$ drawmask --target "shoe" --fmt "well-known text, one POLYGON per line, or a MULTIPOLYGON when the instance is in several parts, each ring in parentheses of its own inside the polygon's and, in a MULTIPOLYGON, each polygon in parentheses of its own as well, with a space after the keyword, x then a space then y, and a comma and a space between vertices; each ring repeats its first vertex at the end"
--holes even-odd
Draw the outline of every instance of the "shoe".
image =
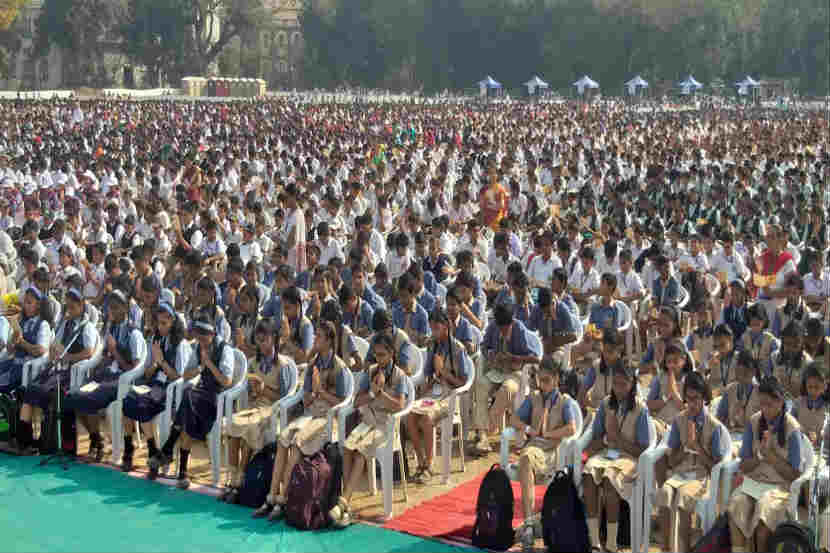
POLYGON ((410 474, 408 480, 409 482, 418 483, 419 479, 422 475, 424 468, 419 466, 416 470, 414 474, 410 474))
POLYGON ((122 458, 121 470, 126 473, 130 472, 134 469, 133 459, 131 455, 129 456, 125 454, 122 458))
POLYGON ((345 510, 341 515, 339 519, 333 521, 333 525, 338 528, 345 528, 351 525, 352 522, 350 514, 348 510, 345 510))
POLYGON ((434 476, 430 468, 425 467, 419 471, 419 473, 417 477, 416 482, 421 485, 425 485, 429 484, 434 476))
POLYGON ((185 476, 181 476, 177 478, 176 487, 180 489, 185 490, 189 488, 191 483, 190 483, 189 479, 185 476))
POLYGON ((335 522, 341 518, 342 518, 343 514, 348 511, 348 505, 343 496, 339 497, 335 506, 331 508, 328 514, 331 521, 335 522))
POLYGON ((235 488, 233 488, 230 494, 225 498, 225 502, 229 504, 234 504, 234 505, 239 503, 239 489, 235 488))
POLYGON ((267 520, 270 522, 274 522, 282 518, 283 514, 283 505, 277 502, 273 507, 269 514, 268 513, 267 520))
POLYGON ((474 453, 479 456, 484 456, 488 455, 493 451, 488 440, 486 437, 483 437, 477 441, 474 446, 474 453))
POLYGON ((274 507, 274 506, 267 502, 254 511, 252 518, 261 518, 265 517, 270 514, 274 507))
POLYGON ((520 541, 524 550, 528 551, 532 550, 535 541, 534 534, 533 525, 525 525, 519 529, 518 534, 519 541, 520 541))
POLYGON ((147 479, 152 481, 157 479, 159 473, 158 468, 150 468, 148 473, 147 474, 147 479))
POLYGON ((227 502, 227 498, 230 496, 234 489, 230 487, 226 487, 223 491, 217 498, 218 501, 223 502, 227 502))
POLYGON ((148 463, 150 468, 158 470, 160 467, 168 465, 173 461, 172 455, 169 455, 163 451, 160 450, 157 454, 149 459, 148 463))

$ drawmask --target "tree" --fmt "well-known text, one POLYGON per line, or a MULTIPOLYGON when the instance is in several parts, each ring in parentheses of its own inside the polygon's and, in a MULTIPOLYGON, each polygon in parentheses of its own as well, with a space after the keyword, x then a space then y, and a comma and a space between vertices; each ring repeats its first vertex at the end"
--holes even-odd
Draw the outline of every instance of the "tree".
POLYGON ((28 0, 0 0, 0 31, 8 30, 11 25, 15 20, 22 9, 28 0))
POLYGON ((128 20, 120 26, 119 31, 123 37, 122 50, 132 60, 146 67, 146 84, 151 87, 160 86, 162 74, 166 74, 169 82, 176 82, 183 74, 186 58, 185 52, 186 36, 189 21, 187 7, 181 0, 129 0, 127 14, 128 20))

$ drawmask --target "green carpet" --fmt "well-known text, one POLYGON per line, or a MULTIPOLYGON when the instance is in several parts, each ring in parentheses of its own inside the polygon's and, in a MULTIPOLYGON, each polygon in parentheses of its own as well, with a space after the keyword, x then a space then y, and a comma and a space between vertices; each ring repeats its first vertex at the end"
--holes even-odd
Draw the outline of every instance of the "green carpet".
POLYGON ((206 551, 253 552, 310 551, 433 552, 470 551, 462 548, 357 523, 344 530, 298 531, 284 524, 252 519, 250 509, 221 503, 210 497, 131 477, 109 469, 72 463, 66 472, 57 466, 37 467, 38 458, 20 458, 0 454, 0 533, 3 551, 47 551, 51 552, 102 551, 128 552, 135 551, 162 552, 206 551))

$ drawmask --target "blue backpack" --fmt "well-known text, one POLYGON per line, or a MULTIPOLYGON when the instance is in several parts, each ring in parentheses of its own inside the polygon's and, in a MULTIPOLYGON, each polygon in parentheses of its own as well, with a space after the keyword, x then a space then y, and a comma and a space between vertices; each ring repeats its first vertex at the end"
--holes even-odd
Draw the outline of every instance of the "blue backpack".
POLYGON ((569 466, 566 471, 557 471, 546 491, 544 498, 541 516, 544 540, 547 550, 552 553, 559 552, 590 552, 591 548, 584 505, 578 494, 573 478, 573 467, 569 466))
POLYGON ((476 548, 500 551, 508 550, 516 540, 512 524, 514 509, 514 500, 513 493, 509 478, 503 468, 499 464, 494 464, 485 476, 480 486, 477 500, 476 517, 472 535, 472 543, 476 548))

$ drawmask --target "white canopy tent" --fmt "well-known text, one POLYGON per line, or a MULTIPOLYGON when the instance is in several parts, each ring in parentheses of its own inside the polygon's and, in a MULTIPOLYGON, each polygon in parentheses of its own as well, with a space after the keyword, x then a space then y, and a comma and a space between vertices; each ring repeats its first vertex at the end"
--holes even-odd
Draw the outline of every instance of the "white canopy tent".
POLYGON ((640 75, 638 75, 624 84, 630 95, 635 95, 638 89, 644 89, 649 87, 648 82, 643 79, 640 75))
POLYGON ((549 84, 540 79, 537 75, 535 75, 523 85, 527 87, 529 95, 532 95, 538 91, 549 88, 549 84))
POLYGON ((694 91, 698 90, 704 86, 699 82, 690 74, 687 78, 679 83, 679 87, 681 88, 682 94, 687 95, 694 91))
POLYGON ((571 86, 575 86, 579 95, 583 94, 586 88, 591 89, 599 89, 599 84, 586 75, 577 81, 571 86))
POLYGON ((479 87, 481 96, 485 96, 491 91, 495 90, 502 89, 502 84, 498 82, 489 75, 487 75, 485 79, 482 80, 477 83, 479 87))
POLYGON ((760 82, 755 80, 750 76, 746 76, 742 81, 738 81, 734 84, 737 87, 739 95, 747 95, 750 89, 755 89, 760 88, 760 82))

